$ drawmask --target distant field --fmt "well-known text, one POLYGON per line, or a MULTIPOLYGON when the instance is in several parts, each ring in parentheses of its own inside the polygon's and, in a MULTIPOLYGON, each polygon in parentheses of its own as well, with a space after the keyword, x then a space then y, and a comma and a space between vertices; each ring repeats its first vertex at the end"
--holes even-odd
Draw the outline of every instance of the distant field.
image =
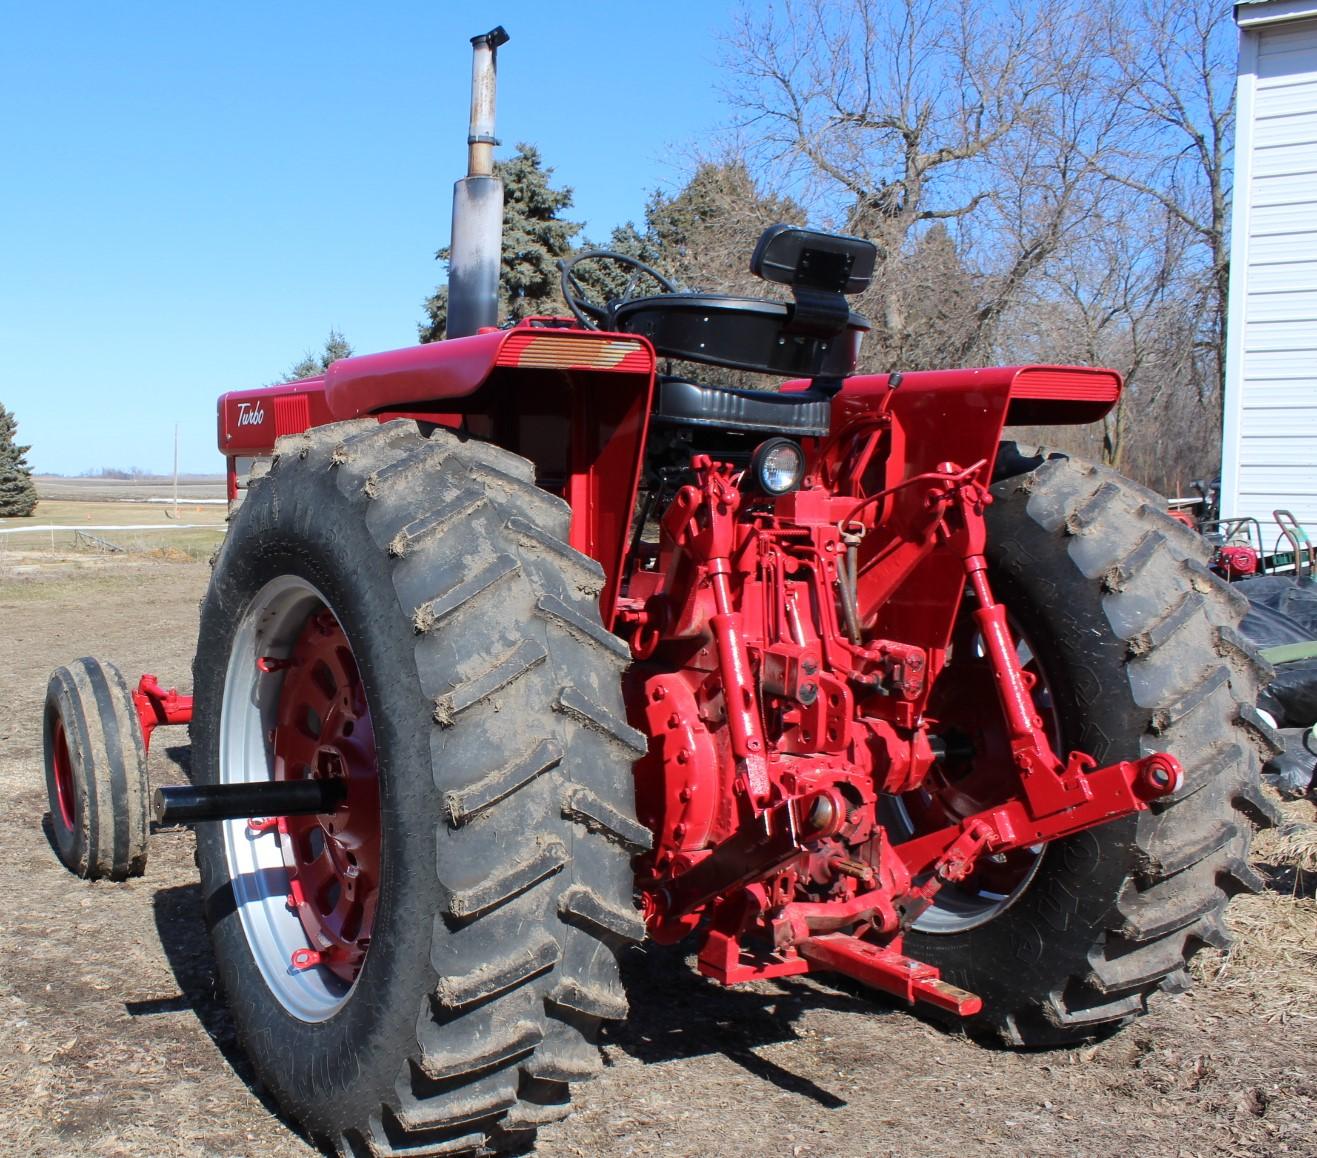
MULTIPOLYGON (((145 479, 121 480, 97 478, 75 478, 36 476, 34 480, 41 499, 80 501, 142 501, 150 499, 173 499, 172 477, 153 477, 145 479)), ((185 475, 180 477, 179 495, 181 504, 189 499, 225 499, 225 481, 223 475, 185 475)), ((44 522, 56 521, 43 518, 44 507, 38 509, 35 517, 44 522)))
POLYGON ((127 483, 118 488, 108 480, 52 480, 58 482, 117 491, 110 497, 74 500, 48 497, 43 479, 38 489, 44 494, 33 515, 26 518, 0 518, 0 549, 0 561, 18 562, 15 556, 32 553, 133 554, 176 552, 191 558, 207 558, 225 530, 226 505, 196 501, 223 496, 223 483, 191 483, 187 492, 181 486, 177 520, 173 516, 173 504, 140 501, 150 497, 153 484, 143 487, 127 483), (113 552, 107 543, 120 549, 113 552))

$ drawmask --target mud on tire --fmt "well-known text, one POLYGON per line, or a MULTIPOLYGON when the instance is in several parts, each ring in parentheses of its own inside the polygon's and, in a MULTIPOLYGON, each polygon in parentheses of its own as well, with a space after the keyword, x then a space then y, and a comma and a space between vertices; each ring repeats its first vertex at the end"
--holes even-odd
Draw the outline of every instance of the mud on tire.
POLYGON ((531 465, 516 456, 440 429, 425 437, 414 422, 365 420, 280 440, 270 472, 252 487, 220 552, 203 610, 195 672, 194 765, 203 783, 220 779, 223 685, 235 636, 262 586, 290 574, 324 594, 350 641, 369 705, 378 756, 382 850, 380 898, 365 962, 342 1006, 318 1021, 292 1016, 256 967, 236 905, 220 824, 204 826, 197 839, 207 913, 224 988, 245 1050, 282 1107, 321 1145, 353 1154, 445 1154, 518 1144, 569 1111, 569 1084, 597 1072, 599 1023, 627 1011, 615 957, 644 931, 632 904, 631 854, 650 840, 634 817, 630 764, 646 745, 626 721, 619 687, 628 649, 598 623, 599 566, 566 546, 569 508, 534 485, 531 465))
POLYGON ((106 878, 119 881, 145 872, 149 828, 146 747, 131 692, 120 671, 112 664, 86 656, 56 670, 49 681, 44 710, 44 752, 52 840, 60 860, 77 876, 91 880, 106 878))
POLYGON ((1148 811, 1047 846, 1032 880, 1005 911, 974 928, 940 934, 913 932, 906 940, 911 955, 939 966, 947 979, 985 998, 979 1026, 1016 1045, 1060 1045, 1108 1031, 1144 1011, 1150 994, 1187 987, 1187 962, 1199 948, 1229 943, 1221 915, 1231 895, 1261 886, 1247 859, 1252 830, 1275 815, 1259 791, 1259 756, 1274 749, 1275 737, 1253 706, 1266 666, 1236 631, 1246 602, 1206 569, 1207 549, 1200 538, 1165 515, 1159 497, 1109 470, 1059 455, 1047 457, 1004 444, 987 516, 990 575, 995 592, 1045 660, 1064 748, 1090 752, 1101 764, 1167 750, 1184 764, 1184 785, 1175 795, 1148 811))

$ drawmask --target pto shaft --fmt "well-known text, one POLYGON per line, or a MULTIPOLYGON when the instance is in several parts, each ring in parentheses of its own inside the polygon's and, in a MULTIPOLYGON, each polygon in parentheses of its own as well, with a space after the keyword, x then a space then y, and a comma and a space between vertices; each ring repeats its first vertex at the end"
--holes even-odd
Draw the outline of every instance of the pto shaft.
POLYGON ((212 785, 189 785, 157 788, 152 799, 156 822, 162 825, 248 819, 259 817, 323 814, 333 812, 346 798, 346 783, 341 780, 302 780, 298 781, 261 781, 212 785))

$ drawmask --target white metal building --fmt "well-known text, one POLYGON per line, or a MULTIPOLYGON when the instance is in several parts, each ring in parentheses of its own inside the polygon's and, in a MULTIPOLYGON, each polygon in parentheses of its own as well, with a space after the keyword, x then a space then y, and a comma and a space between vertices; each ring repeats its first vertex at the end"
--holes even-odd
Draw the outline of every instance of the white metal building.
POLYGON ((1245 0, 1234 8, 1240 41, 1224 421, 1221 510, 1224 516, 1254 516, 1262 522, 1268 548, 1274 533, 1272 509, 1287 508, 1312 532, 1317 531, 1317 0, 1245 0))

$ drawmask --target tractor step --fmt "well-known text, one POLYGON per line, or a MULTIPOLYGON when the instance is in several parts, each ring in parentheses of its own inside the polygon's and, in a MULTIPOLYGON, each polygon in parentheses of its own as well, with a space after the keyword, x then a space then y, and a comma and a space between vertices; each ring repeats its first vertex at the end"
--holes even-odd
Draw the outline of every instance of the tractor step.
POLYGON ((156 789, 153 798, 154 818, 159 825, 167 825, 299 815, 318 815, 332 812, 342 804, 346 796, 346 784, 342 780, 266 781, 212 785, 195 785, 160 787, 156 789))

